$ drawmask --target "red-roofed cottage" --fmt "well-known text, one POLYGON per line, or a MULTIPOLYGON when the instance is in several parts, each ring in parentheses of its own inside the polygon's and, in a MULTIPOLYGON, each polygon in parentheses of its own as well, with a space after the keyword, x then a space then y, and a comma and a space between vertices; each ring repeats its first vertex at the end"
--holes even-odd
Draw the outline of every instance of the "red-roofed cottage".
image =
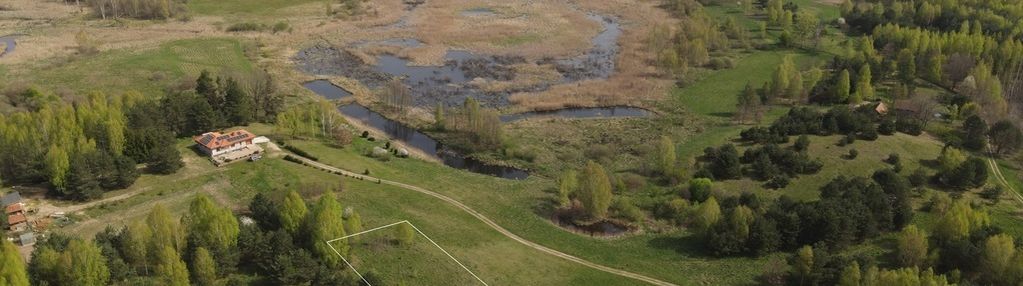
POLYGON ((245 130, 237 130, 225 134, 217 132, 208 132, 192 138, 197 144, 199 149, 210 156, 214 157, 237 150, 243 149, 253 144, 253 140, 257 137, 255 135, 245 130))

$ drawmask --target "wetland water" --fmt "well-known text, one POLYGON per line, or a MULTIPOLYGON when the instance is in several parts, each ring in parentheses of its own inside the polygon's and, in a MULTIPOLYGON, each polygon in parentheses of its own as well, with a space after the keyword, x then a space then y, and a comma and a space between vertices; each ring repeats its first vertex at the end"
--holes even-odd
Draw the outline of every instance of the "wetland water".
MULTIPOLYGON (((377 55, 376 64, 370 65, 342 47, 316 46, 299 51, 294 58, 299 70, 314 75, 339 75, 354 79, 371 89, 380 87, 392 78, 399 78, 412 89, 413 104, 422 107, 432 107, 439 104, 450 106, 460 105, 468 97, 476 98, 485 107, 498 107, 510 105, 509 96, 516 92, 536 92, 546 90, 552 85, 569 83, 591 79, 606 79, 614 73, 616 57, 620 49, 617 42, 622 32, 621 24, 614 18, 589 13, 588 18, 600 24, 602 29, 591 41, 591 48, 583 54, 571 58, 539 60, 536 64, 551 65, 561 75, 560 79, 502 91, 485 91, 476 84, 476 80, 489 82, 512 81, 516 75, 513 65, 527 63, 525 58, 518 56, 503 56, 481 55, 459 50, 448 50, 444 57, 444 64, 439 66, 418 66, 405 59, 392 55, 377 55)), ((352 47, 364 45, 417 46, 423 44, 417 40, 405 38, 396 38, 377 41, 356 43, 352 47)))
POLYGON ((334 100, 346 98, 352 96, 352 94, 346 90, 334 84, 327 80, 313 80, 303 84, 303 88, 304 87, 325 98, 329 100, 334 100))
POLYGON ((511 122, 530 118, 539 117, 584 119, 585 118, 609 118, 632 117, 645 117, 650 116, 654 113, 641 108, 621 106, 615 107, 579 108, 571 108, 547 111, 539 111, 502 115, 500 118, 502 122, 511 122))
MULTIPOLYGON (((590 13, 587 18, 600 23, 602 30, 591 40, 592 48, 581 55, 571 58, 542 60, 536 64, 552 64, 561 75, 561 79, 532 86, 498 92, 486 92, 472 83, 478 80, 493 81, 509 81, 515 78, 514 64, 526 63, 526 59, 518 56, 501 56, 477 55, 466 51, 450 50, 445 54, 443 66, 420 66, 410 65, 409 60, 390 55, 377 55, 375 66, 368 64, 344 48, 320 45, 299 51, 293 59, 301 72, 317 75, 336 75, 351 78, 372 89, 379 88, 393 78, 400 78, 412 91, 414 105, 425 107, 440 105, 454 106, 459 105, 469 97, 475 98, 483 105, 489 107, 509 106, 509 96, 515 92, 546 90, 552 85, 591 79, 606 79, 614 73, 614 61, 619 50, 617 40, 622 33, 621 26, 616 19, 590 13)), ((490 165, 465 156, 441 144, 425 134, 357 104, 350 104, 338 108, 343 114, 368 126, 382 131, 412 148, 416 148, 443 161, 445 165, 474 172, 512 179, 523 179, 529 176, 526 171, 509 167, 490 165)), ((512 121, 534 116, 560 116, 572 118, 645 116, 650 114, 644 110, 625 107, 611 107, 588 109, 574 109, 506 115, 501 121, 512 121)), ((350 96, 349 92, 325 81, 313 81, 304 84, 305 87, 329 99, 338 99, 350 96)), ((356 43, 353 47, 360 45, 387 45, 403 47, 415 47, 423 44, 415 39, 400 39, 396 38, 373 42, 356 43)), ((468 11, 477 16, 491 11, 468 11)), ((398 25, 405 25, 404 16, 398 25)))
POLYGON ((4 36, 0 37, 0 43, 4 43, 4 48, 2 52, 1 54, 0 52, 0 57, 1 57, 5 56, 15 51, 16 45, 16 41, 13 35, 8 35, 10 36, 4 36))

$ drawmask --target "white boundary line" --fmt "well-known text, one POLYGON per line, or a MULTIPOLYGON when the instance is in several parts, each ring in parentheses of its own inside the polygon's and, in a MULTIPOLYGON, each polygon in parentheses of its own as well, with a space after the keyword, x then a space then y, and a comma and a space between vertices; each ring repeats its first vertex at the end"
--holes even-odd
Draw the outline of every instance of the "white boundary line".
POLYGON ((332 242, 349 238, 355 236, 382 229, 405 223, 409 224, 414 230, 425 238, 455 262, 462 268, 472 275, 474 278, 485 286, 489 286, 489 285, 443 248, 409 221, 407 220, 401 221, 378 227, 342 237, 326 241, 325 242, 345 263, 349 268, 353 270, 366 285, 372 286, 354 267, 349 261, 342 256, 338 250, 331 245, 332 242))

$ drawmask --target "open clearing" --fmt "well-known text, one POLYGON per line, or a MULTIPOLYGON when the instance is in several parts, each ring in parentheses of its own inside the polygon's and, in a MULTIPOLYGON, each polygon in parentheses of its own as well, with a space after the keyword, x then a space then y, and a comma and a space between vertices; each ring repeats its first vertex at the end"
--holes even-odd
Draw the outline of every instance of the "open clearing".
POLYGON ((481 278, 416 227, 410 221, 404 220, 345 236, 327 242, 335 252, 339 252, 335 245, 347 240, 351 249, 347 255, 337 253, 351 269, 360 275, 363 282, 370 284, 364 277, 370 273, 384 272, 399 273, 387 275, 393 277, 398 276, 397 281, 381 281, 385 284, 449 285, 469 285, 477 283, 488 285, 481 278), (412 235, 408 241, 399 241, 398 229, 405 229, 412 235), (356 256, 356 253, 366 253, 364 257, 356 256), (421 266, 431 266, 431 269, 425 269, 421 266), (420 266, 412 268, 408 265, 420 266), (454 263, 459 267, 452 267, 454 263))

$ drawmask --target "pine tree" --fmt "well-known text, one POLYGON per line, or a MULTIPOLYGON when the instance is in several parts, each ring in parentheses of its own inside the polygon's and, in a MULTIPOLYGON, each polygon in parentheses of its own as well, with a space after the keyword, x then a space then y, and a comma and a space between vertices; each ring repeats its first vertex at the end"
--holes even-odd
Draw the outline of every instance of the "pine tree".
POLYGON ((225 107, 226 117, 232 125, 248 125, 252 120, 254 112, 252 97, 243 90, 235 79, 230 78, 226 81, 225 94, 225 107))
POLYGON ((587 213, 591 218, 599 220, 605 218, 612 200, 611 185, 610 179, 602 166, 592 161, 588 161, 582 175, 578 196, 584 207, 587 213))
POLYGON ((201 96, 206 100, 208 104, 216 108, 222 107, 223 99, 219 93, 219 89, 210 74, 207 70, 202 70, 196 81, 196 86, 195 90, 197 94, 201 96))
POLYGON ((297 234, 308 212, 305 201, 302 198, 296 191, 290 189, 279 209, 279 217, 282 228, 292 235, 297 234))
POLYGON ((179 150, 172 144, 161 144, 150 150, 150 155, 148 160, 147 169, 149 171, 158 174, 171 174, 183 167, 183 163, 179 150))

